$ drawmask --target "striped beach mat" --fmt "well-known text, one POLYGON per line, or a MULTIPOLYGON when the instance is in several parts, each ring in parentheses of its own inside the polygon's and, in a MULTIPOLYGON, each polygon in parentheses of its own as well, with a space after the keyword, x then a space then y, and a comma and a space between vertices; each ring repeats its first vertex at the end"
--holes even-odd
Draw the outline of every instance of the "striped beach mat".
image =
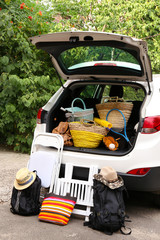
POLYGON ((71 197, 68 193, 66 196, 61 196, 51 193, 49 193, 46 198, 45 197, 42 203, 41 210, 38 217, 40 221, 49 222, 60 225, 66 225, 68 222, 70 218, 72 212, 76 203, 76 199, 75 197, 71 197))

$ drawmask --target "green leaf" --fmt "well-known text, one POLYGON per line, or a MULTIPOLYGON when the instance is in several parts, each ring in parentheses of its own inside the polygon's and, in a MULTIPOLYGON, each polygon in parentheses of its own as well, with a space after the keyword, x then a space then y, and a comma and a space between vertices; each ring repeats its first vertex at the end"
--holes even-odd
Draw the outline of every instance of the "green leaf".
POLYGON ((9 61, 9 58, 6 56, 4 56, 0 58, 0 62, 4 65, 8 65, 9 61))
POLYGON ((7 113, 11 112, 11 113, 15 112, 16 108, 13 104, 7 104, 6 107, 6 111, 7 113))

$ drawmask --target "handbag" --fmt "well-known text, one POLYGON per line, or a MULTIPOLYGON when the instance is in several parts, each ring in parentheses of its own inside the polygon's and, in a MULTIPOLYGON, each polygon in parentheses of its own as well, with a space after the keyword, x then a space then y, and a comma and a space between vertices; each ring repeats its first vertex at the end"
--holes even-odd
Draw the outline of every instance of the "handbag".
POLYGON ((94 112, 93 108, 87 109, 86 110, 86 106, 84 102, 81 98, 76 98, 72 101, 71 108, 65 108, 65 110, 69 112, 66 113, 66 118, 67 118, 69 122, 74 121, 80 121, 80 119, 86 119, 93 120, 93 116, 94 112), (83 106, 83 109, 78 107, 75 107, 74 104, 77 100, 82 102, 83 106))
MULTIPOLYGON (((109 111, 113 109, 118 109, 122 112, 125 117, 126 123, 127 123, 131 114, 133 106, 133 103, 124 101, 124 99, 123 98, 113 97, 107 97, 103 99, 103 103, 99 104, 96 104, 96 108, 98 112, 100 119, 106 120, 106 114, 107 116, 109 111), (108 100, 106 103, 105 100, 108 100)), ((109 115, 108 120, 111 124, 112 122, 112 127, 117 129, 122 130, 124 127, 124 121, 123 117, 121 113, 117 111, 114 111, 109 115)))
POLYGON ((62 196, 51 193, 49 193, 44 199, 42 203, 41 209, 39 214, 38 218, 40 221, 49 222, 60 225, 67 225, 70 218, 72 212, 76 203, 76 197, 71 197, 70 194, 65 195, 67 196, 62 196))

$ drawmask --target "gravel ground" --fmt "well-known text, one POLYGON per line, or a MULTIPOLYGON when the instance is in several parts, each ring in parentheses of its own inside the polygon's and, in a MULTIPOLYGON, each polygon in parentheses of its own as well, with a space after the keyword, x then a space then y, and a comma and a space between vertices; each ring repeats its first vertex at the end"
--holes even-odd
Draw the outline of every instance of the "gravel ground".
POLYGON ((37 216, 25 217, 17 215, 11 214, 10 210, 10 201, 13 184, 15 177, 17 171, 21 168, 26 167, 29 159, 29 155, 27 154, 16 153, 0 148, 0 167, 1 171, 0 178, 0 211, 1 215, 0 220, 0 240, 18 240, 16 239, 31 240, 51 240, 55 239, 62 240, 95 240, 99 239, 104 240, 108 239, 117 240, 160 240, 160 229, 159 225, 160 219, 160 209, 154 206, 151 202, 149 195, 144 193, 138 193, 134 192, 129 194, 129 198, 126 202, 126 211, 130 218, 132 222, 126 224, 127 227, 131 227, 132 231, 132 235, 126 236, 122 235, 119 231, 115 233, 111 236, 108 236, 101 232, 83 226, 84 220, 80 218, 72 217, 71 218, 68 225, 64 227, 58 226, 57 225, 39 222, 37 216))
POLYGON ((0 178, 0 203, 10 201, 11 194, 14 180, 15 178, 16 173, 19 169, 27 166, 27 163, 29 159, 29 155, 27 154, 15 153, 6 149, 2 148, 0 148, 0 167, 1 171, 0 178))

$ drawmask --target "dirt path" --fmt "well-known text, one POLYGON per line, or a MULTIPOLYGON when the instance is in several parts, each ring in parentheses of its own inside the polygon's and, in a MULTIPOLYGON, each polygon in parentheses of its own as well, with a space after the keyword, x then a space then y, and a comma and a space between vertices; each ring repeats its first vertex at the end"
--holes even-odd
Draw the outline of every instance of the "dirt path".
POLYGON ((29 159, 29 155, 25 154, 11 152, 0 148, 0 167, 1 171, 0 178, 0 214, 1 212, 0 221, 0 240, 18 240, 16 239, 31 240, 50 240, 54 239, 65 240, 95 240, 99 239, 104 240, 108 239, 117 240, 160 240, 160 230, 159 226, 160 218, 160 209, 153 206, 147 194, 141 193, 133 193, 130 197, 126 203, 126 211, 132 221, 131 223, 126 223, 127 226, 132 228, 132 234, 128 236, 122 235, 119 231, 115 233, 111 236, 108 236, 101 232, 83 226, 83 220, 78 218, 72 217, 70 220, 68 225, 64 227, 45 223, 38 221, 38 216, 25 217, 23 216, 15 215, 10 212, 10 200, 13 183, 17 171, 21 168, 26 167, 29 159))
POLYGON ((2 202, 6 202, 10 200, 11 193, 16 173, 20 168, 28 166, 27 165, 27 163, 29 159, 29 155, 27 154, 15 153, 11 151, 7 151, 6 149, 0 148, 0 167, 1 171, 0 178, 0 203, 2 202))

